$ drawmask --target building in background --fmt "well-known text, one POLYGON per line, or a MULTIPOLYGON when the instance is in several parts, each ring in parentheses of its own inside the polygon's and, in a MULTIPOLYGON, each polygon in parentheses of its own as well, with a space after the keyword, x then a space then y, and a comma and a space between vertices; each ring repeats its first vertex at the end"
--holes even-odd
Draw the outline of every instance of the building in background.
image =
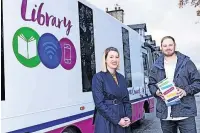
MULTIPOLYGON (((134 30, 139 33, 141 37, 141 41, 143 42, 142 48, 143 46, 148 52, 149 53, 153 55, 148 55, 148 61, 150 62, 150 66, 148 67, 152 67, 151 66, 159 56, 161 52, 159 46, 156 46, 156 41, 152 39, 152 36, 150 35, 145 35, 146 31, 147 33, 147 28, 146 23, 142 23, 140 24, 136 24, 128 25, 130 28, 134 30)), ((121 22, 124 23, 124 11, 117 3, 114 8, 114 10, 108 10, 110 9, 106 8, 106 13, 110 14, 112 16, 121 22)))
POLYGON ((108 8, 106 8, 106 12, 121 22, 124 23, 124 10, 120 8, 120 7, 117 3, 114 8, 114 10, 110 10, 109 12, 108 8))
POLYGON ((145 38, 145 32, 147 32, 147 27, 145 23, 141 23, 143 24, 136 24, 128 25, 130 28, 136 31, 144 38, 145 38))

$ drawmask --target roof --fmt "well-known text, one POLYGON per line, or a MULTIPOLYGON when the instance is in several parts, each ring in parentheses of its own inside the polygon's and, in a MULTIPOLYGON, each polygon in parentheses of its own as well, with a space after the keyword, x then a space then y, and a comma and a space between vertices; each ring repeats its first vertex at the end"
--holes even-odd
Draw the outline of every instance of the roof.
POLYGON ((120 11, 124 12, 124 10, 122 9, 118 9, 116 10, 106 11, 107 13, 111 13, 120 11))
POLYGON ((150 44, 156 46, 156 41, 154 40, 152 40, 150 44))
POLYGON ((134 30, 139 29, 144 29, 145 32, 147 32, 146 23, 141 23, 143 24, 139 24, 127 25, 134 30))
POLYGON ((145 40, 149 40, 152 41, 152 36, 150 35, 146 35, 144 36, 145 40))
POLYGON ((145 42, 144 45, 145 47, 149 47, 151 50, 156 51, 156 47, 150 44, 145 42))

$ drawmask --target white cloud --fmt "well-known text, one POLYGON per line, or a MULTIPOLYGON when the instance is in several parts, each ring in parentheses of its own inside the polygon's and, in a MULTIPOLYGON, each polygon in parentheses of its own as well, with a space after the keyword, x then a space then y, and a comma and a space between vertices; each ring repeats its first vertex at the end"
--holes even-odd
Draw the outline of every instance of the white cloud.
POLYGON ((125 13, 125 24, 130 24, 147 23, 147 34, 151 34, 153 38, 157 43, 158 46, 162 37, 166 35, 170 35, 174 37, 177 43, 178 50, 183 53, 191 57, 191 58, 200 69, 200 52, 199 54, 200 46, 200 24, 194 24, 200 18, 196 16, 196 9, 190 6, 187 6, 182 9, 178 9, 178 1, 174 0, 87 0, 92 4, 100 8, 105 11, 106 6, 111 10, 114 9, 114 4, 118 4, 124 9, 125 13))

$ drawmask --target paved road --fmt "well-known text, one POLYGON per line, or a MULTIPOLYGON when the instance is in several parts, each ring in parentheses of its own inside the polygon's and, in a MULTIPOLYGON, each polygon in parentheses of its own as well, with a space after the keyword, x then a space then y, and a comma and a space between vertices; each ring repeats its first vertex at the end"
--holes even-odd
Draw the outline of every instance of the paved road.
MULTIPOLYGON (((137 124, 136 123, 133 127, 133 132, 131 133, 162 133, 162 131, 160 127, 160 123, 159 119, 156 118, 155 113, 155 112, 150 114, 146 114, 146 118, 145 119, 142 123, 141 125, 137 124)), ((197 129, 197 133, 200 133, 200 95, 199 93, 196 97, 198 112, 198 116, 196 118, 197 129)))

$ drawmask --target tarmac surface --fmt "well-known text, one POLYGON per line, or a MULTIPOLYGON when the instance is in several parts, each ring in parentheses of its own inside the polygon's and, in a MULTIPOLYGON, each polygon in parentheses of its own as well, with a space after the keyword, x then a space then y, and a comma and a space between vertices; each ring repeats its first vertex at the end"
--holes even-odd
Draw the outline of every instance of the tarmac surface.
MULTIPOLYGON (((161 127, 160 125, 160 121, 157 117, 156 119, 155 112, 154 110, 154 113, 146 114, 145 113, 145 118, 146 119, 142 120, 141 124, 135 124, 131 127, 133 127, 133 132, 131 133, 162 133, 161 127)), ((197 133, 200 133, 200 94, 197 94, 196 97, 196 103, 197 101, 196 105, 197 103, 198 114, 196 118, 197 133)))

